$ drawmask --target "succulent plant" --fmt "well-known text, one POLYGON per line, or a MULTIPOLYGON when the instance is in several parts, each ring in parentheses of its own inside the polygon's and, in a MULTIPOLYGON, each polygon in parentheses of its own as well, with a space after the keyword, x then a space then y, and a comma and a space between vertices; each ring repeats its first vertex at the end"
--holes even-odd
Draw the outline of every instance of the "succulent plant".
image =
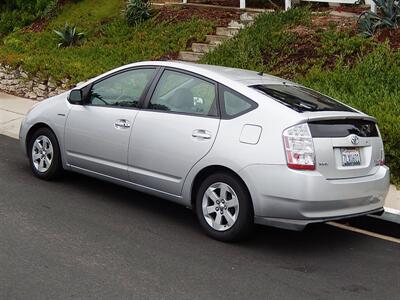
POLYGON ((64 28, 60 30, 54 30, 54 32, 57 36, 59 41, 58 47, 69 47, 80 43, 81 39, 85 36, 83 32, 77 32, 77 27, 74 25, 68 25, 68 23, 65 23, 64 28))
POLYGON ((125 16, 128 25, 133 26, 137 25, 150 18, 151 16, 151 11, 150 2, 145 0, 128 0, 126 4, 126 8, 124 9, 123 13, 125 16))
POLYGON ((378 13, 370 12, 372 11, 363 12, 359 17, 357 24, 359 32, 367 36, 372 36, 378 28, 382 27, 397 28, 400 20, 400 2, 397 0, 372 0, 377 5, 378 13))

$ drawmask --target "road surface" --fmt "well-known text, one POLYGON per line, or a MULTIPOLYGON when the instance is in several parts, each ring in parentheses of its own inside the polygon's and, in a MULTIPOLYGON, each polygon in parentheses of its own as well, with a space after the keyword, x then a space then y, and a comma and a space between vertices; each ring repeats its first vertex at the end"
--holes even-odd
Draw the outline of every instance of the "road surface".
POLYGON ((22 154, 17 141, 0 135, 0 299, 227 299, 400 299, 400 244, 383 240, 325 225, 314 226, 301 233, 257 226, 253 239, 239 244, 226 244, 212 240, 203 234, 193 213, 185 208, 169 202, 97 180, 71 173, 56 182, 46 182, 38 180, 31 175, 27 160, 22 154))

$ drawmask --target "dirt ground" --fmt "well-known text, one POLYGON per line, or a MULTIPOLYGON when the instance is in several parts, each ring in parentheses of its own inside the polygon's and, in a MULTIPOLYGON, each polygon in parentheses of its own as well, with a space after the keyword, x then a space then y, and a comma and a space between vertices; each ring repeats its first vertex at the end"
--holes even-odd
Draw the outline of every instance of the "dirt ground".
POLYGON ((217 26, 227 26, 231 20, 240 20, 240 16, 241 12, 237 10, 227 9, 223 8, 219 9, 213 9, 202 7, 177 7, 165 6, 158 9, 157 16, 157 20, 161 21, 174 22, 178 22, 190 20, 194 17, 199 17, 208 20, 215 21, 217 26))
POLYGON ((395 30, 387 28, 383 28, 383 29, 378 30, 374 38, 380 42, 385 42, 383 41, 388 40, 390 45, 392 49, 400 49, 400 28, 395 29, 395 30))
MULTIPOLYGON (((284 6, 284 0, 247 0, 246 2, 246 6, 250 8, 259 8, 270 9, 283 8, 284 6)), ((240 0, 207 0, 209 1, 205 1, 202 3, 208 4, 226 6, 235 7, 239 7, 240 5, 240 0)))

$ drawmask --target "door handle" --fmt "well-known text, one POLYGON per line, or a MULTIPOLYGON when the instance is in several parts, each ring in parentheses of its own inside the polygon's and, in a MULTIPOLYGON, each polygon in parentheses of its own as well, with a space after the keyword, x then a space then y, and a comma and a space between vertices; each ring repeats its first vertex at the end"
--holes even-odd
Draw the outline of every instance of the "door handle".
POLYGON ((192 133, 192 137, 196 138, 205 139, 211 139, 212 135, 211 137, 211 132, 206 130, 200 129, 196 130, 195 129, 192 133))
POLYGON ((125 119, 120 119, 116 121, 114 125, 116 129, 126 129, 130 128, 131 125, 129 121, 125 119))

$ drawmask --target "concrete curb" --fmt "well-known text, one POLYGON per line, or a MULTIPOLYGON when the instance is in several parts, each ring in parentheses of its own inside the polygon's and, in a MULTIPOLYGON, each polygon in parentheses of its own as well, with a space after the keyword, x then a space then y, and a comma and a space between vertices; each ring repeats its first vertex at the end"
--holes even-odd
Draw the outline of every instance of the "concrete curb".
POLYGON ((386 211, 386 207, 385 210, 385 211, 381 216, 375 215, 368 215, 368 217, 373 217, 371 218, 379 219, 386 222, 398 224, 400 225, 400 213, 398 214, 394 214, 386 211))

